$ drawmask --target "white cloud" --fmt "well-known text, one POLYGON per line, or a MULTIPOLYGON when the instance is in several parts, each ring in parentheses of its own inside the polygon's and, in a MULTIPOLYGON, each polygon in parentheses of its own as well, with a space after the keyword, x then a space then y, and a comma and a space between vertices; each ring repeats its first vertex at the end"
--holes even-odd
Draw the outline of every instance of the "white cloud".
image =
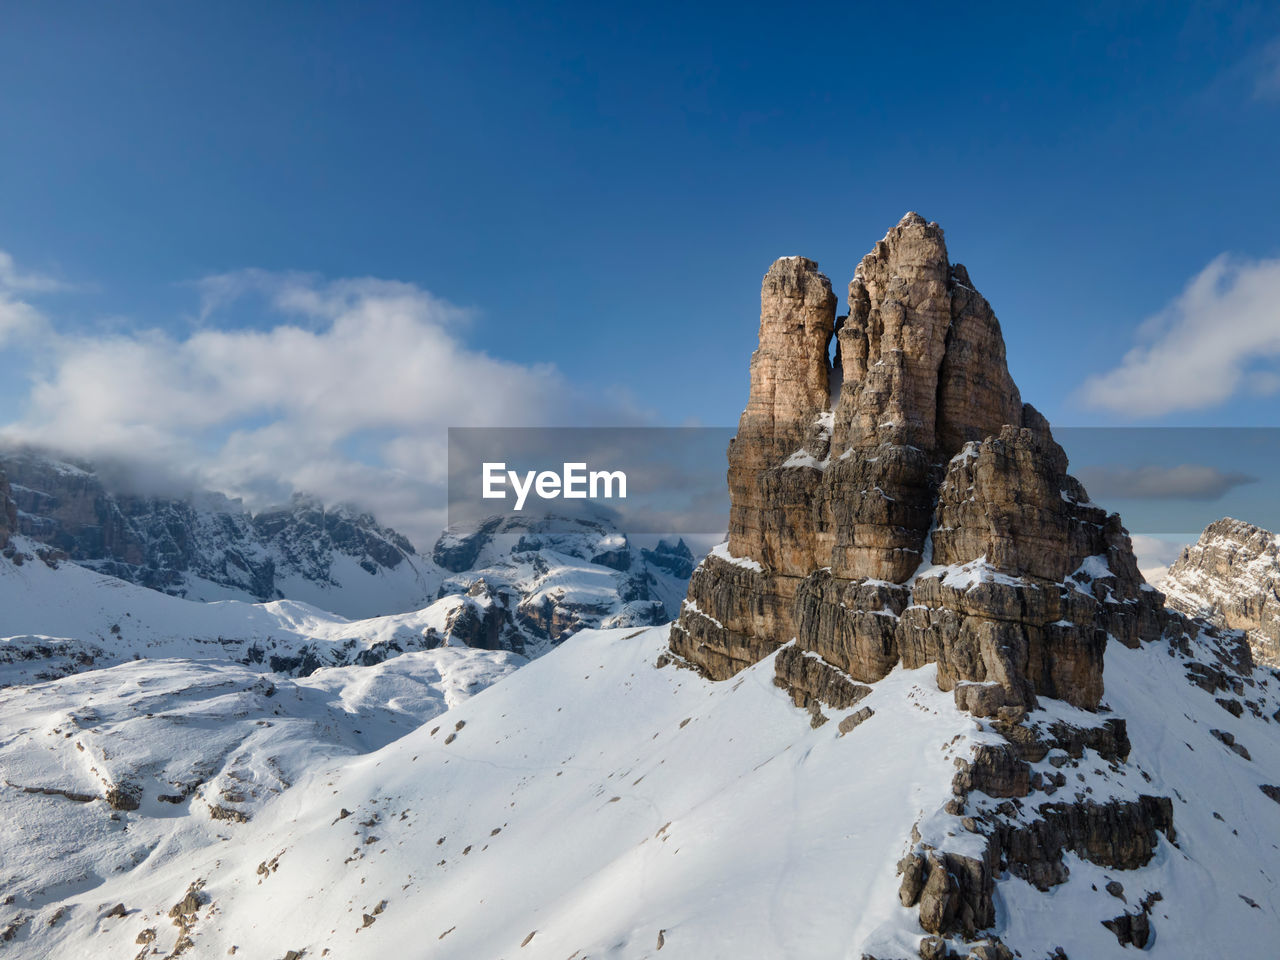
POLYGON ((1262 48, 1257 57, 1254 69, 1254 94, 1257 99, 1266 100, 1280 99, 1280 38, 1276 38, 1262 48))
POLYGON ((46 322, 42 314, 33 306, 18 296, 29 292, 46 292, 59 289, 60 285, 48 278, 38 274, 22 272, 18 270, 11 255, 0 249, 0 350, 18 339, 26 339, 45 332, 46 322))
POLYGON ((1280 260, 1236 261, 1224 255, 1211 262, 1167 309, 1144 323, 1139 331, 1140 344, 1129 351, 1116 368, 1088 379, 1081 389, 1082 399, 1091 406, 1130 416, 1156 416, 1176 412, 1213 408, 1241 394, 1271 396, 1280 388, 1280 260))
POLYGON ((0 249, 0 289, 18 292, 38 293, 55 291, 65 289, 63 284, 43 274, 19 270, 11 254, 0 249))
POLYGON ((1182 464, 1174 466, 1148 465, 1134 468, 1115 465, 1085 466, 1076 471, 1078 476, 1095 498, 1184 499, 1210 501, 1219 499, 1231 490, 1239 486, 1258 482, 1259 478, 1238 472, 1223 471, 1214 466, 1202 464, 1182 464))
POLYGON ((1136 558, 1140 571, 1148 583, 1158 587, 1172 565, 1185 547, 1197 539, 1193 534, 1161 536, 1133 535, 1131 539, 1136 558))
POLYGON ((248 271, 203 280, 201 326, 185 338, 156 330, 85 337, 48 337, 47 369, 33 383, 24 417, 0 430, 0 439, 53 447, 88 457, 142 463, 154 484, 208 485, 261 506, 301 489, 331 501, 354 501, 426 548, 444 523, 447 426, 516 426, 579 423, 586 409, 608 422, 610 410, 588 402, 554 366, 512 364, 465 345, 457 334, 467 315, 413 285, 370 279, 323 281, 313 277, 248 271), (280 322, 265 329, 219 329, 214 322, 249 296, 260 297, 280 322))
POLYGON ((33 306, 9 296, 0 287, 0 348, 17 339, 29 336, 42 328, 44 318, 33 306))

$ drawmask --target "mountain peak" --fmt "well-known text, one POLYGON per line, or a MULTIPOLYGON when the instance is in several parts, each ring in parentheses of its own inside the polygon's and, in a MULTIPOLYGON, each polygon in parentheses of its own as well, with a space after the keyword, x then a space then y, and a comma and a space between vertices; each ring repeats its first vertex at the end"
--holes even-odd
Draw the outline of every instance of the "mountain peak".
MULTIPOLYGON (((956 816, 978 797, 1027 797, 1062 785, 1033 778, 1029 763, 1064 745, 1063 732, 1025 721, 1046 700, 1064 701, 1081 726, 1070 733, 1116 764, 1131 752, 1123 719, 1084 720, 1102 706, 1104 655, 1111 640, 1136 650, 1159 640, 1188 655, 1201 628, 1164 608, 1162 595, 1143 582, 1121 519, 1092 504, 1041 414, 1024 404, 1007 368, 999 323, 963 268, 949 264, 941 227, 910 213, 859 263, 850 287, 849 316, 839 323, 812 260, 770 270, 762 289, 760 346, 752 360, 750 398, 729 451, 730 539, 696 567, 665 660, 690 665, 711 680, 723 680, 773 656, 774 680, 820 727, 832 711, 848 711, 895 671, 932 669, 937 690, 952 692, 955 707, 992 722, 996 739, 961 767, 947 812, 956 816), (828 370, 827 349, 833 335, 839 347, 828 370)), ((1034 827, 1035 843, 1024 847, 1017 813, 990 808, 980 855, 943 851, 914 837, 913 852, 899 864, 901 904, 919 908, 919 924, 931 935, 972 941, 995 922, 993 889, 1003 869, 1045 890, 1066 880, 1063 849, 1093 860, 1089 842, 1138 852, 1120 857, 1098 851, 1099 861, 1120 870, 1146 865, 1163 834, 1172 838, 1172 800, 1155 796, 1094 802, 1079 794, 1034 827), (1068 824, 1083 825, 1093 839, 1073 838, 1068 824)), ((1249 671, 1249 652, 1236 637, 1214 635, 1218 661, 1249 671)), ((1116 919, 1119 943, 1147 943, 1149 929, 1128 916, 1116 919)), ((846 715, 838 727, 843 735, 875 710, 846 715)), ((953 956, 946 947, 922 942, 920 956, 953 956)), ((1012 956, 998 943, 980 956, 1012 956)))
MULTIPOLYGON (((1164 622, 1157 593, 1145 591, 1121 520, 1092 505, 1042 416, 1023 403, 1007 367, 1001 330, 989 303, 948 263, 941 228, 911 214, 860 262, 850 287, 849 316, 837 323, 827 281, 810 259, 780 261, 766 274, 761 293, 760 346, 752 358, 750 396, 729 454, 730 526, 727 554, 708 558, 690 582, 690 606, 672 632, 672 651, 719 679, 766 655, 789 637, 858 683, 879 680, 897 663, 939 663, 943 690, 987 683, 979 710, 1034 705, 1040 693, 1092 710, 1102 697, 1102 642, 1107 632, 1129 644, 1160 633, 1164 622), (730 560, 739 557, 762 569, 749 577, 730 560), (827 359, 832 336, 838 344, 834 361, 827 359)), ((814 664, 807 663, 805 684, 813 687, 814 664)))
POLYGON ((1191 616, 1203 616, 1222 628, 1244 630, 1259 661, 1280 666, 1280 537, 1268 530, 1247 522, 1227 517, 1212 523, 1205 529, 1196 543, 1185 548, 1161 584, 1171 607, 1191 616))

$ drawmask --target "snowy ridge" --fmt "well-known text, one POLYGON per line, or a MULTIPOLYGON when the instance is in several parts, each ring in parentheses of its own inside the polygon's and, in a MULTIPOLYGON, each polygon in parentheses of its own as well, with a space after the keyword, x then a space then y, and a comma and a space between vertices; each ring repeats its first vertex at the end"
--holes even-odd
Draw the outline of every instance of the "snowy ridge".
MULTIPOLYGON (((283 956, 290 950, 333 955, 596 957, 674 957, 913 956, 922 934, 914 911, 900 905, 895 865, 914 843, 973 854, 980 838, 946 809, 956 762, 1001 739, 936 688, 935 667, 890 673, 858 705, 871 715, 842 735, 843 710, 817 730, 773 683, 772 657, 717 685, 679 669, 653 670, 666 630, 586 632, 413 732, 368 755, 314 761, 293 787, 261 803, 250 823, 180 821, 164 841, 172 854, 132 863, 123 857, 92 886, 24 887, 17 907, 30 918, 14 935, 33 956, 77 957, 90 936, 96 950, 125 953, 148 930, 162 953, 189 935, 194 956, 283 956), (176 925, 169 911, 194 885, 199 895, 193 923, 176 925), (126 914, 108 919, 102 906, 119 902, 126 914)), ((1162 957, 1251 956, 1280 926, 1277 907, 1279 804, 1260 788, 1280 774, 1280 740, 1265 712, 1277 708, 1275 676, 1247 677, 1241 695, 1258 707, 1237 717, 1187 678, 1194 664, 1217 658, 1212 643, 1198 639, 1182 650, 1108 648, 1108 706, 1128 720, 1134 761, 1054 750, 1035 769, 1042 777, 1062 776, 1064 793, 1123 799, 1166 790, 1175 798, 1175 826, 1146 867, 1116 873, 1068 853, 1069 879, 1050 895, 1009 876, 998 883, 996 934, 1023 956, 1122 957, 1130 954, 1103 923, 1146 899, 1159 932, 1149 951, 1162 957), (1250 760, 1224 743, 1222 733, 1247 746, 1250 760)), ((1047 700, 1030 722, 1095 725, 1100 717, 1047 700)), ((974 794, 975 811, 1000 802, 974 794)), ((1011 814, 1029 823, 1035 815, 1028 806, 1011 814)), ((139 812, 117 814, 132 825, 139 812)), ((68 804, 42 796, 31 803, 68 804)))
MULTIPOLYGON (((452 619, 462 607, 480 605, 475 598, 451 595, 411 613, 353 621, 294 600, 252 605, 237 601, 200 603, 173 597, 65 563, 52 567, 33 559, 19 565, 0 558, 0 685, 34 682, 139 658, 225 659, 280 673, 307 673, 324 666, 371 664, 407 650, 440 647, 452 619)), ((34 544, 15 537, 17 549, 37 549, 34 544)))
POLYGON ((353 507, 326 505, 311 497, 296 495, 286 504, 251 514, 242 503, 215 492, 196 490, 183 495, 159 496, 116 491, 86 465, 73 464, 34 450, 0 450, 0 473, 7 474, 18 517, 18 531, 91 569, 187 599, 264 601, 289 598, 304 601, 354 618, 418 609, 435 598, 442 575, 432 562, 417 555, 407 539, 353 507))
POLYGON ((1204 617, 1222 627, 1246 631, 1257 659, 1273 665, 1280 665, 1280 537, 1254 525, 1228 518, 1209 525, 1195 544, 1185 548, 1160 584, 1170 605, 1190 615, 1204 617))
POLYGON ((952 758, 977 729, 927 677, 901 672, 883 682, 870 700, 881 713, 852 736, 839 738, 833 724, 816 732, 771 682, 772 663, 761 664, 732 684, 712 685, 685 671, 652 669, 665 641, 665 629, 584 633, 433 723, 368 757, 319 768, 247 824, 236 824, 230 840, 168 864, 147 861, 96 888, 91 896, 43 901, 21 934, 52 957, 72 955, 89 934, 100 949, 127 948, 143 930, 153 929, 163 952, 181 935, 166 914, 195 881, 205 902, 191 931, 197 955, 223 955, 233 945, 248 956, 277 956, 291 949, 366 956, 393 950, 475 958, 509 956, 530 936, 522 956, 651 956, 660 937, 672 956, 784 956, 826 944, 859 942, 909 914, 897 903, 892 867, 913 821, 947 800, 952 758), (860 781, 880 796, 858 818, 848 790, 860 781), (106 921, 85 901, 125 900, 127 916, 106 921), (41 922, 61 907, 66 911, 54 927, 41 922), (847 910, 851 897, 867 910, 847 910))

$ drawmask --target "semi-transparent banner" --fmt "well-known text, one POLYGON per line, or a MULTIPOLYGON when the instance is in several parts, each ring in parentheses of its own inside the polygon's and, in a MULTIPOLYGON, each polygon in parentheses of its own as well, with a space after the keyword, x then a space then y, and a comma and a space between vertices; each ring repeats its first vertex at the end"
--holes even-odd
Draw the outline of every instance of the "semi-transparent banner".
MULTIPOLYGON (((733 428, 452 428, 449 432, 449 525, 470 525, 495 517, 571 527, 582 518, 600 519, 629 534, 723 535, 728 521, 727 451, 733 428)), ((1053 435, 1069 454, 1071 472, 1082 481, 1095 503, 1120 513, 1132 534, 1196 534, 1212 521, 1228 516, 1280 531, 1280 428, 1081 428, 1057 428, 1053 435)))

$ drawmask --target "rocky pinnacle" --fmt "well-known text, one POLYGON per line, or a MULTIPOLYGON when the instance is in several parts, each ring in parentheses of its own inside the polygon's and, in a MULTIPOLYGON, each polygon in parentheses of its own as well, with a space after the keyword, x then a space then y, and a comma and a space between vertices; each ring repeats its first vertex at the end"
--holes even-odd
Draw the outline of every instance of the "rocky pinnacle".
POLYGON ((1038 693, 1093 709, 1102 695, 1102 654, 1108 634, 1129 645, 1160 633, 1165 619, 1161 596, 1143 583, 1120 518, 1097 507, 1067 470, 1067 459, 1042 415, 1024 403, 1008 371, 1000 324, 962 265, 950 263, 942 228, 910 212, 859 262, 849 287, 847 317, 836 317, 831 285, 813 260, 793 256, 775 261, 762 283, 759 346, 752 359, 750 396, 729 451, 730 526, 727 553, 714 553, 694 572, 684 613, 671 632, 671 652, 716 679, 725 678, 795 639, 797 651, 818 656, 801 665, 792 654, 779 660, 779 677, 803 706, 837 681, 821 675, 823 663, 854 682, 875 682, 896 665, 939 664, 939 683, 971 710, 989 713, 1004 705, 1032 706, 1038 693))

